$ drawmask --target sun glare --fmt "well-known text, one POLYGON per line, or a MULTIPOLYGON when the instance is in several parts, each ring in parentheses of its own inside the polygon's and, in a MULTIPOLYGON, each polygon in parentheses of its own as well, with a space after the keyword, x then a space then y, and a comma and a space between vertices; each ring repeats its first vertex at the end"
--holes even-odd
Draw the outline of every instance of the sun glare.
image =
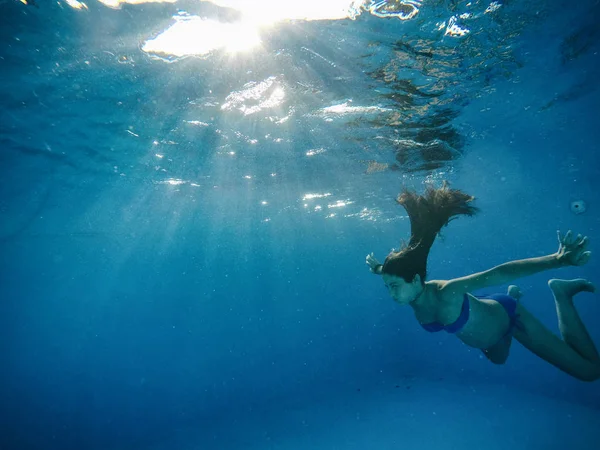
MULTIPOLYGON (((216 50, 224 50, 231 53, 248 51, 260 45, 260 28, 286 20, 337 20, 354 18, 365 0, 305 0, 301 2, 292 2, 269 0, 257 0, 250 2, 246 0, 214 0, 210 2, 218 6, 235 9, 241 13, 241 19, 233 23, 226 23, 215 20, 189 15, 183 12, 174 17, 175 23, 154 38, 146 41, 142 48, 143 51, 160 56, 173 56, 178 57, 207 55, 216 50)), ((122 3, 142 2, 147 0, 102 0, 106 5, 113 6, 122 3)))
POLYGON ((260 43, 260 39, 257 29, 246 24, 235 24, 223 23, 213 20, 200 18, 196 16, 177 16, 174 24, 153 39, 146 41, 141 50, 149 53, 169 55, 179 57, 193 55, 201 56, 209 54, 212 50, 221 49, 231 52, 243 51, 254 47, 260 43))

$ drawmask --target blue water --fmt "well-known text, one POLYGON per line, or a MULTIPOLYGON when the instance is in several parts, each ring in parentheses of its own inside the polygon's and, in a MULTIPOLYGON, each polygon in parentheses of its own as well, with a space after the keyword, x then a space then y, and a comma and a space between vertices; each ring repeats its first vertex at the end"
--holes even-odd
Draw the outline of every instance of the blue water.
MULTIPOLYGON (((598 109, 600 102, 600 2, 507 2, 357 2, 346 18, 315 20, 289 17, 257 27, 260 43, 236 53, 218 45, 202 53, 226 24, 225 39, 236 33, 246 14, 267 18, 272 10, 259 1, 149 3, 111 8, 100 2, 0 0, 0 449, 185 449, 596 449, 600 434, 600 384, 576 381, 514 343, 506 366, 495 366, 448 334, 423 332, 410 312, 391 301, 381 280, 370 274, 363 260, 372 251, 381 259, 410 233, 406 212, 393 201, 403 185, 422 190, 426 182, 448 181, 476 197, 481 214, 453 221, 433 247, 428 268, 431 278, 446 279, 480 271, 509 260, 549 254, 557 249, 556 229, 589 235, 593 257, 587 266, 562 269, 518 280, 526 307, 557 333, 555 307, 545 281, 551 277, 584 277, 599 284, 600 184, 598 109), (210 34, 185 38, 195 56, 149 50, 148 43, 177 22, 206 28, 206 19, 218 24, 210 34), (576 215, 570 210, 573 201, 585 201, 587 211, 576 215)), ((599 295, 581 294, 575 301, 593 339, 600 343, 599 295)), ((245 34, 234 45, 253 43, 245 34)))

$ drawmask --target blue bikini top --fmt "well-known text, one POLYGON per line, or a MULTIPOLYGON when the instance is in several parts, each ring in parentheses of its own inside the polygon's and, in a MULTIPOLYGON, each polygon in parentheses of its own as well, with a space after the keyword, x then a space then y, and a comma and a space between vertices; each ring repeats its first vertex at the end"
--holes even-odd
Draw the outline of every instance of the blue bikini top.
POLYGON ((448 325, 444 325, 438 322, 434 322, 420 325, 428 332, 438 332, 444 330, 449 333, 454 334, 460 331, 465 325, 469 319, 470 308, 468 295, 464 293, 464 298, 460 314, 454 323, 448 325))

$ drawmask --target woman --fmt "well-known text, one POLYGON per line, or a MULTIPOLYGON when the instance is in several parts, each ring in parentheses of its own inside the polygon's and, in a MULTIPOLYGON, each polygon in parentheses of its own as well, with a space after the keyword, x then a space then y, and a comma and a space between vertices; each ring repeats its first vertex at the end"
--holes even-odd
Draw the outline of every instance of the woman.
POLYGON ((411 226, 410 242, 400 250, 391 252, 381 265, 371 253, 365 260, 373 273, 381 275, 393 299, 401 305, 410 305, 422 327, 429 332, 445 331, 454 334, 467 345, 482 350, 489 360, 502 365, 507 359, 513 337, 535 354, 567 373, 583 381, 592 381, 600 378, 600 356, 573 304, 573 296, 580 292, 594 292, 594 285, 584 279, 566 280, 551 279, 548 284, 554 296, 562 339, 551 332, 517 301, 521 295, 517 286, 510 286, 506 295, 474 296, 468 292, 507 283, 517 278, 568 265, 584 265, 589 259, 592 252, 586 251, 587 237, 574 237, 570 231, 563 236, 558 232, 559 248, 556 253, 547 256, 507 262, 486 271, 450 280, 426 280, 426 267, 429 251, 439 231, 453 219, 460 215, 473 215, 479 210, 471 205, 473 198, 460 190, 450 189, 445 182, 441 188, 435 189, 430 186, 422 196, 408 190, 402 191, 397 200, 408 212, 411 226))

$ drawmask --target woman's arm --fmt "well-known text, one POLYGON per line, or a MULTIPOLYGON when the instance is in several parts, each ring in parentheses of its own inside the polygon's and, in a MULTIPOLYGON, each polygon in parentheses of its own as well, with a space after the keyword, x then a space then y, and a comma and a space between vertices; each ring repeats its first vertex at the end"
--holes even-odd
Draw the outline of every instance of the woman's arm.
POLYGON ((508 283, 516 279, 528 276, 543 271, 557 268, 568 265, 583 265, 590 259, 591 252, 585 250, 588 242, 587 238, 580 235, 574 238, 569 230, 564 237, 558 231, 559 248, 557 252, 546 256, 513 261, 502 264, 486 271, 447 281, 442 288, 445 292, 458 293, 463 293, 477 290, 482 288, 504 284, 508 283))

